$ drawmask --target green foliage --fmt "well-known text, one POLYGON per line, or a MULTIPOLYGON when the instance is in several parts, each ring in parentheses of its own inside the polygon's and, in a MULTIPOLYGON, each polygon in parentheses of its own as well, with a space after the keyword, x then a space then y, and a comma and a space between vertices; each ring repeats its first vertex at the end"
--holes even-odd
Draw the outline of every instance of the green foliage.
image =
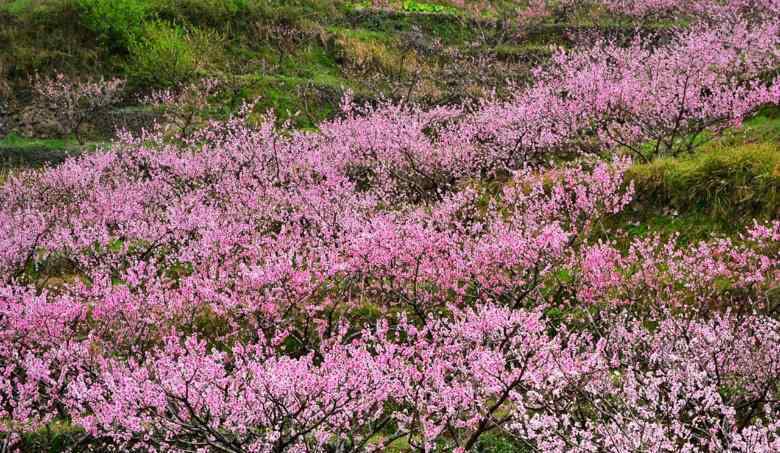
POLYGON ((532 63, 540 62, 552 55, 553 51, 551 47, 547 45, 529 44, 518 45, 512 44, 499 44, 494 49, 497 59, 505 61, 524 61, 532 63))
POLYGON ((340 18, 343 7, 343 2, 331 0, 252 0, 249 6, 248 12, 253 20, 260 20, 268 22, 293 24, 302 19, 306 19, 318 22, 335 22, 340 18))
POLYGON ((143 30, 143 37, 130 46, 130 57, 126 69, 128 78, 133 85, 138 86, 166 87, 175 85, 190 80, 196 76, 197 62, 198 56, 192 45, 188 34, 184 28, 162 21, 154 21, 146 24, 143 30))
POLYGON ((425 13, 448 14, 453 14, 458 13, 456 9, 452 7, 444 5, 420 2, 413 0, 404 0, 402 7, 405 12, 425 13))
POLYGON ((41 149, 53 151, 63 150, 68 147, 65 139, 52 139, 28 138, 12 133, 0 139, 0 151, 4 153, 11 149, 27 150, 34 149, 41 149))
POLYGON ((116 50, 124 50, 129 48, 142 32, 145 20, 151 12, 150 3, 145 0, 76 0, 84 26, 93 31, 105 45, 116 50))
POLYGON ((17 0, 5 5, 0 5, 0 65, 6 64, 6 73, 9 81, 22 79, 26 80, 31 73, 56 71, 73 72, 73 68, 89 68, 91 76, 104 69, 98 59, 96 49, 99 44, 92 33, 81 24, 81 13, 73 0, 17 0))
MULTIPOLYGON (((54 165, 62 162, 69 156, 79 153, 83 149, 76 145, 69 145, 65 143, 65 139, 31 139, 14 134, 10 134, 0 140, 0 183, 8 172, 19 169, 32 168, 39 168, 45 165, 54 165)), ((95 148, 95 143, 84 148, 89 149, 95 148)))
POLYGON ((780 217, 780 145, 775 141, 749 144, 757 130, 761 138, 771 134, 771 122, 763 120, 735 132, 725 139, 728 145, 719 142, 703 147, 697 154, 678 158, 662 158, 647 164, 636 164, 627 171, 626 178, 635 184, 637 194, 634 203, 621 213, 609 219, 595 231, 595 238, 614 239, 627 244, 626 239, 657 234, 666 237, 677 234, 682 244, 705 239, 712 235, 733 235, 752 223, 754 218, 766 220, 780 217))
POLYGON ((345 9, 348 11, 358 11, 362 10, 367 9, 373 6, 371 0, 361 0, 349 2, 345 4, 345 9))
POLYGON ((422 34, 439 40, 444 44, 459 46, 468 42, 473 42, 478 32, 458 14, 397 14, 377 13, 375 14, 356 14, 350 18, 350 26, 356 29, 364 29, 394 36, 406 32, 418 32, 422 34))
POLYGON ((263 112, 273 110, 280 121, 290 120, 295 127, 306 128, 315 128, 316 124, 333 114, 341 94, 339 88, 326 83, 312 83, 308 78, 281 76, 264 76, 253 82, 251 88, 247 90, 246 95, 250 98, 258 97, 257 110, 263 112), (326 93, 331 93, 330 99, 320 99, 326 93))
POLYGON ((780 111, 776 106, 764 109, 738 129, 726 131, 722 136, 699 147, 695 154, 674 158, 669 157, 655 160, 647 164, 636 164, 627 171, 626 178, 635 183, 637 198, 625 211, 609 219, 595 231, 595 237, 625 243, 628 238, 659 234, 667 238, 676 233, 683 244, 708 238, 712 235, 734 235, 753 222, 753 217, 762 220, 780 218, 780 111))
POLYGON ((746 122, 740 129, 729 130, 715 141, 711 143, 704 145, 705 149, 709 149, 713 151, 746 144, 757 143, 780 143, 780 106, 767 106, 757 113, 758 114, 746 122))
POLYGON ((336 57, 348 70, 362 71, 375 70, 386 74, 399 71, 404 60, 401 54, 394 47, 392 42, 385 39, 386 35, 381 33, 347 29, 335 31, 333 40, 336 57))
POLYGON ((0 11, 6 11, 11 14, 15 15, 19 15, 31 9, 35 5, 35 0, 10 0, 0 5, 0 11))
POLYGON ((674 235, 678 235, 678 244, 688 244, 707 239, 714 235, 734 235, 741 231, 752 222, 746 218, 731 222, 717 218, 698 210, 682 213, 666 212, 653 209, 642 209, 633 213, 625 212, 608 222, 613 231, 608 230, 599 232, 601 239, 610 240, 616 239, 622 246, 629 246, 628 239, 648 236, 658 234, 664 238, 670 238, 674 235), (625 235, 616 234, 615 230, 622 231, 625 235))

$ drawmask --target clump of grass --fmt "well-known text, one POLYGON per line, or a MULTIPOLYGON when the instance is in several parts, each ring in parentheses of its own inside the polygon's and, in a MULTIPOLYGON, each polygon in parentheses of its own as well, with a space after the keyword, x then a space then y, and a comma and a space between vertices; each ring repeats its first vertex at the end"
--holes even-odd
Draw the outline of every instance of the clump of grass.
POLYGON ((26 434, 23 436, 19 451, 52 452, 58 452, 71 451, 86 434, 84 430, 65 420, 54 420, 36 431, 26 434))
POLYGON ((701 149, 697 154, 675 158, 660 158, 650 163, 633 165, 626 173, 626 179, 634 183, 636 190, 635 201, 622 212, 607 219, 594 233, 596 238, 623 240, 655 234, 665 237, 677 235, 683 244, 705 239, 713 235, 735 235, 753 222, 778 218, 780 214, 780 144, 770 143, 747 143, 731 146, 719 144, 701 149))
POLYGON ((40 3, 33 0, 10 0, 0 5, 0 11, 4 11, 9 13, 13 15, 18 15, 31 8, 37 3, 40 3))
POLYGON ((630 239, 644 237, 657 234, 666 239, 676 236, 679 244, 688 244, 707 239, 713 236, 733 236, 743 231, 750 222, 745 219, 733 222, 713 217, 701 211, 693 211, 682 213, 671 210, 640 210, 635 212, 627 211, 607 220, 601 229, 595 231, 595 238, 607 240, 615 240, 627 248, 630 239))
POLYGON ((780 146, 775 143, 747 144, 721 149, 709 149, 689 157, 675 159, 671 158, 661 158, 647 164, 635 165, 628 172, 627 176, 637 187, 639 204, 682 211, 699 210, 715 217, 735 219, 748 216, 769 217, 778 214, 778 190, 780 186, 780 146))
POLYGON ((715 140, 703 146, 703 150, 715 151, 728 150, 728 148, 744 144, 765 143, 780 143, 780 107, 768 107, 763 109, 756 115, 750 119, 740 128, 728 130, 721 136, 715 140))
POLYGON ((0 186, 5 183, 6 180, 11 176, 12 172, 10 169, 6 168, 0 162, 0 186))
POLYGON ((401 55, 393 48, 392 44, 385 42, 383 34, 357 31, 343 29, 337 31, 334 36, 334 44, 337 58, 350 70, 360 72, 372 70, 378 70, 386 73, 398 70, 401 64, 401 55))
POLYGON ((494 50, 498 59, 506 61, 518 61, 539 62, 551 55, 553 50, 549 45, 530 44, 517 45, 515 44, 501 44, 496 46, 494 50))
POLYGON ((61 150, 67 148, 66 139, 62 138, 50 138, 46 139, 38 138, 28 138, 14 133, 13 132, 0 140, 0 149, 5 150, 9 148, 20 149, 31 149, 61 150))

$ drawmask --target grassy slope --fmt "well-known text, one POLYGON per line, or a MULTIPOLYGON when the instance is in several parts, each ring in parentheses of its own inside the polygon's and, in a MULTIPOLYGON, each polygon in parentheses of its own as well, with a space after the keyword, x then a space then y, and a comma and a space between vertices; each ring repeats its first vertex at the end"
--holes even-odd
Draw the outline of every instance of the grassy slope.
MULTIPOLYGON (((142 4, 142 11, 104 18, 78 6, 90 0, 0 0, 0 83, 5 77, 18 93, 23 93, 29 73, 60 71, 76 75, 126 76, 135 89, 144 90, 177 82, 190 77, 229 76, 239 85, 237 90, 242 97, 260 96, 260 109, 276 109, 281 119, 292 118, 297 126, 310 127, 332 114, 344 89, 351 89, 358 98, 399 97, 411 92, 414 99, 433 103, 460 100, 465 94, 475 96, 503 83, 508 75, 521 79, 530 65, 549 55, 549 44, 566 44, 566 33, 571 27, 594 26, 586 17, 567 24, 549 23, 529 33, 499 33, 488 10, 480 17, 453 7, 446 1, 391 0, 387 9, 368 8, 370 1, 324 0, 116 0, 116 4, 142 4), (476 56, 490 58, 495 64, 474 63, 476 56), (486 78, 484 72, 490 66, 497 68, 486 78)), ((622 25, 610 23, 602 25, 619 29, 622 25)))
POLYGON ((712 235, 735 235, 752 223, 753 219, 764 220, 780 218, 780 112, 770 109, 748 121, 740 128, 730 131, 702 146, 693 155, 657 159, 648 164, 636 164, 628 171, 627 178, 635 183, 637 198, 625 212, 609 220, 601 232, 603 238, 615 237, 616 230, 625 230, 629 237, 639 237, 657 233, 667 237, 678 233, 683 243, 707 238, 712 235))
POLYGON ((243 96, 260 95, 262 109, 275 108, 283 119, 301 111, 295 121, 301 126, 311 126, 331 113, 344 89, 351 89, 359 95, 372 96, 379 90, 392 95, 389 83, 395 77, 405 78, 412 69, 400 59, 424 61, 410 56, 416 52, 405 40, 405 33, 418 30, 431 39, 453 46, 465 42, 473 32, 451 9, 436 13, 407 13, 401 3, 396 11, 370 11, 360 5, 340 0, 294 0, 246 1, 241 9, 230 7, 237 0, 135 0, 148 6, 138 25, 120 30, 133 36, 125 42, 110 31, 97 30, 76 0, 0 0, 0 79, 4 75, 11 83, 23 87, 29 73, 58 71, 77 74, 123 75, 138 89, 167 85, 191 77, 230 74, 240 81, 243 96), (162 62, 176 60, 177 65, 162 62))

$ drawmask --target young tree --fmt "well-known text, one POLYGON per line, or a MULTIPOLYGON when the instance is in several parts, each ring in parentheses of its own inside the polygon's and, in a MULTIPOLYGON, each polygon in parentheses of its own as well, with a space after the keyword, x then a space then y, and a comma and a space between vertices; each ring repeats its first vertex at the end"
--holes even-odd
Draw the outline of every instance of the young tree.
POLYGON ((84 140, 81 134, 81 129, 84 123, 91 121, 122 100, 124 92, 125 81, 121 79, 78 80, 69 78, 60 72, 53 77, 45 77, 37 76, 31 81, 35 94, 53 110, 58 121, 68 134, 73 134, 79 143, 83 145, 84 140))
POLYGON ((176 88, 157 91, 146 97, 142 101, 163 111, 164 120, 167 124, 177 129, 176 135, 180 139, 189 138, 207 113, 209 98, 215 95, 223 85, 218 79, 204 79, 182 85, 176 88))

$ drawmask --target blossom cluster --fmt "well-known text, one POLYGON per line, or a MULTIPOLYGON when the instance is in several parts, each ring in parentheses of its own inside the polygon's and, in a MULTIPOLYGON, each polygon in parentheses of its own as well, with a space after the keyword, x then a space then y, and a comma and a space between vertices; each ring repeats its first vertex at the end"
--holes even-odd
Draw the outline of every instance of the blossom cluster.
POLYGON ((739 19, 748 19, 752 21, 767 22, 776 21, 780 11, 780 3, 776 0, 598 0, 594 1, 610 11, 632 17, 648 19, 649 18, 655 19, 662 18, 702 20, 714 23, 739 19))
POLYGON ((602 152, 619 148, 630 150, 634 156, 644 160, 659 154, 677 154, 690 151, 701 143, 702 136, 716 132, 726 126, 735 126, 762 105, 779 101, 780 85, 766 78, 780 62, 780 45, 777 22, 766 25, 750 25, 744 21, 717 27, 697 26, 680 32, 659 43, 659 37, 636 36, 627 47, 602 38, 588 47, 557 51, 550 63, 535 70, 536 81, 530 88, 519 90, 509 101, 485 103, 475 114, 475 119, 463 123, 457 130, 456 137, 474 137, 471 143, 487 143, 491 154, 487 158, 493 162, 507 160, 527 161, 530 155, 563 149, 590 152, 602 152))
POLYGON ((557 168, 515 171, 498 191, 472 183, 429 200, 387 198, 388 189, 406 184, 406 175, 369 165, 367 172, 385 173, 383 184, 367 184, 352 173, 355 156, 342 152, 351 139, 356 150, 364 136, 343 136, 341 141, 309 133, 274 131, 272 120, 253 130, 234 122, 210 127, 190 149, 151 137, 127 138, 112 150, 73 160, 44 173, 13 176, 0 190, 3 203, 2 372, 0 395, 6 427, 18 431, 33 429, 63 413, 93 436, 129 448, 248 451, 379 450, 400 436, 423 449, 470 449, 485 431, 500 430, 541 451, 618 451, 662 445, 688 445, 692 452, 716 446, 742 452, 777 448, 776 403, 778 333, 772 300, 778 278, 780 224, 758 225, 742 239, 710 241, 685 250, 657 239, 637 241, 626 254, 613 244, 587 242, 587 229, 605 215, 620 211, 631 199, 632 190, 621 181, 627 161, 587 162, 557 168))

